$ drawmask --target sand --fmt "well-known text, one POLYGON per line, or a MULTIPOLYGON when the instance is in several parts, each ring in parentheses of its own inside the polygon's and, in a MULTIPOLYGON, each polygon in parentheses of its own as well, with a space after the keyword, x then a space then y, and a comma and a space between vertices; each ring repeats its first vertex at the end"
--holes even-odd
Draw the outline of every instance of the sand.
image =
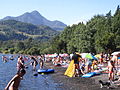
MULTIPOLYGON (((100 86, 99 82, 98 82, 99 80, 108 81, 108 77, 107 74, 103 74, 89 78, 75 77, 68 77, 64 75, 64 71, 65 72, 67 68, 63 67, 60 66, 56 67, 50 62, 46 62, 45 65, 46 66, 48 67, 46 68, 50 68, 55 69, 55 73, 51 74, 50 74, 55 83, 59 83, 59 86, 58 87, 63 89, 61 90, 106 90, 107 88, 105 87, 101 89, 100 86)), ((110 89, 111 90, 111 89, 114 90, 120 90, 120 87, 118 86, 112 85, 110 89)))

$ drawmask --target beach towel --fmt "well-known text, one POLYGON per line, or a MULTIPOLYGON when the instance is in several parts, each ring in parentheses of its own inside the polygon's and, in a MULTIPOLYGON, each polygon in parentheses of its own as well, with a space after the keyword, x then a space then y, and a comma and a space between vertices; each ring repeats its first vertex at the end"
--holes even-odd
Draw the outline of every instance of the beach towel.
POLYGON ((72 60, 69 65, 65 73, 63 74, 70 77, 74 77, 73 76, 75 72, 75 69, 74 60, 72 60))

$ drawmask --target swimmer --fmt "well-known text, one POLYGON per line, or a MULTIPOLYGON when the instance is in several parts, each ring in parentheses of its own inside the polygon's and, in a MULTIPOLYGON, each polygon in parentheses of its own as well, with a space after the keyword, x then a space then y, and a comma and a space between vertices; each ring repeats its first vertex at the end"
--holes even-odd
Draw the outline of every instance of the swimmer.
POLYGON ((17 73, 9 82, 5 88, 5 90, 18 90, 19 85, 21 80, 21 76, 22 78, 26 72, 24 69, 21 69, 21 70, 17 72, 17 73))

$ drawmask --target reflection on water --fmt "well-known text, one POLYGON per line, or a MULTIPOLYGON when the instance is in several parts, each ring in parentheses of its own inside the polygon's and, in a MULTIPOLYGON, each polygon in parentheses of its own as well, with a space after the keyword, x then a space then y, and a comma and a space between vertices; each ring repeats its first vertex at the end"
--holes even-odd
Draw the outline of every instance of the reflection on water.
MULTIPOLYGON (((33 73, 32 68, 29 64, 28 69, 26 69, 26 73, 23 79, 23 81, 22 79, 19 87, 19 90, 64 90, 61 88, 56 87, 60 85, 56 83, 53 83, 55 82, 51 80, 50 75, 40 75, 40 74, 37 76, 33 76, 34 72, 33 73)), ((0 54, 0 90, 4 90, 5 87, 10 80, 16 73, 16 68, 17 56, 13 61, 11 60, 10 59, 7 63, 3 63, 2 61, 2 57, 1 59, 2 54, 0 54)), ((10 57, 12 55, 8 55, 8 54, 4 56, 10 57)))

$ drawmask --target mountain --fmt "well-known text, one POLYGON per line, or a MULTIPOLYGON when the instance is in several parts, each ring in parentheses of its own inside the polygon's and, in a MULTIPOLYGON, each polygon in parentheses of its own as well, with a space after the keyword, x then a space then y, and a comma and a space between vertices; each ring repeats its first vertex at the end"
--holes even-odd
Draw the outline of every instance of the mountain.
POLYGON ((42 41, 50 39, 55 36, 59 34, 60 32, 57 31, 50 28, 51 27, 45 26, 39 25, 39 26, 28 23, 24 23, 19 21, 11 20, 7 20, 3 21, 0 21, 0 40, 6 41, 7 40, 24 40, 30 38, 32 38, 36 40, 44 40, 42 41))
POLYGON ((2 19, 3 20, 14 20, 23 22, 27 23, 31 23, 35 25, 45 25, 50 27, 55 30, 63 30, 67 25, 61 22, 56 20, 54 21, 52 21, 48 20, 44 17, 37 11, 34 11, 30 13, 28 12, 24 13, 24 14, 17 17, 14 17, 8 16, 2 19))

